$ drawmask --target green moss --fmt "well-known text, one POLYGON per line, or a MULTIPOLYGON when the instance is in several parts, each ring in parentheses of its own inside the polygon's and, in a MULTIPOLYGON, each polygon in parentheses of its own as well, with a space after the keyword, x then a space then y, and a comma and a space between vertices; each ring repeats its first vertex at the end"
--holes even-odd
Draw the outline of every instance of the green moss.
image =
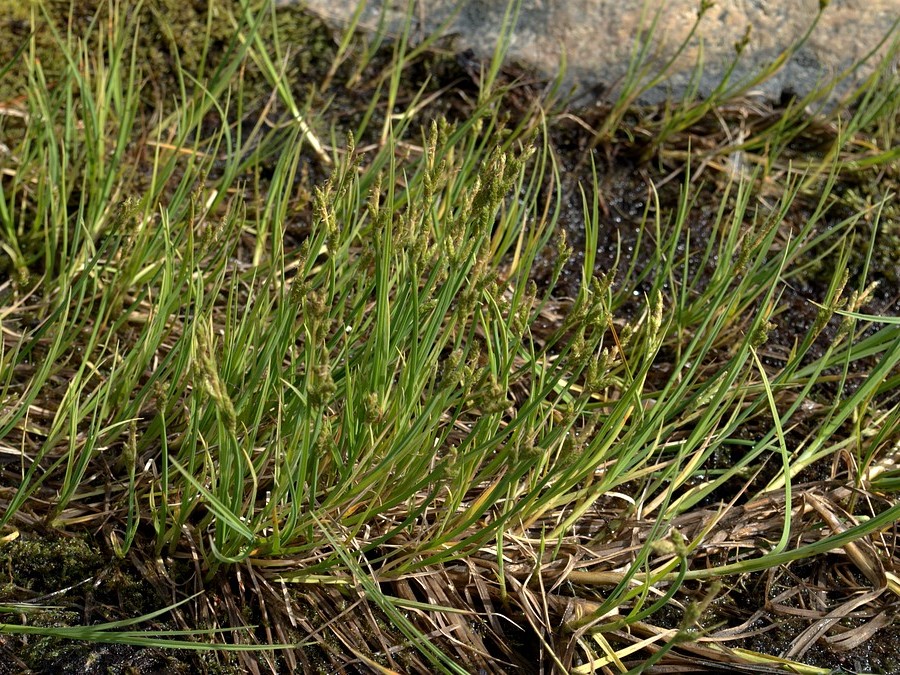
MULTIPOLYGON (((0 568, 5 572, 0 589, 0 602, 20 602, 55 593, 44 602, 60 606, 28 611, 27 624, 40 627, 70 627, 83 625, 86 620, 84 607, 91 606, 91 621, 102 621, 143 614, 159 607, 158 598, 136 571, 111 566, 104 554, 86 538, 30 533, 0 547, 0 568)), ((192 673, 186 653, 125 645, 105 644, 34 635, 8 635, 5 642, 29 668, 36 672, 106 675, 110 673, 145 672, 192 673)), ((16 624, 23 622, 22 615, 7 614, 0 618, 0 622, 16 624)), ((159 628, 176 628, 173 624, 159 628)))
MULTIPOLYGON (((878 176, 877 180, 870 181, 854 189, 848 189, 842 196, 842 202, 853 212, 868 212, 869 216, 860 221, 860 225, 870 225, 862 231, 858 231, 854 244, 854 249, 850 259, 851 267, 854 271, 861 270, 868 252, 871 229, 880 204, 886 195, 896 195, 900 189, 900 185, 888 176, 878 176)), ((894 289, 900 284, 900 266, 896 265, 900 257, 900 205, 893 199, 889 199, 881 210, 875 244, 870 263, 870 270, 878 275, 880 281, 894 289)))
MULTIPOLYGON (((126 17, 132 29, 125 34, 129 48, 133 37, 136 47, 136 60, 145 78, 146 91, 159 102, 169 100, 178 90, 178 67, 192 76, 208 74, 222 62, 235 36, 235 25, 241 22, 238 4, 225 0, 211 1, 151 0, 126 17)), ((75 3, 74 10, 68 0, 45 0, 43 13, 37 4, 24 3, 19 0, 0 0, 0 66, 15 62, 0 83, 0 102, 22 101, 28 90, 31 51, 36 57, 49 86, 61 78, 68 64, 59 46, 60 40, 67 44, 68 51, 77 52, 77 44, 84 39, 91 54, 97 53, 98 39, 105 36, 109 4, 100 1, 75 3), (16 53, 24 44, 27 48, 15 59, 16 53)), ((264 45, 273 43, 273 23, 277 28, 282 47, 289 55, 285 77, 293 86, 323 76, 334 58, 335 48, 330 31, 319 21, 295 4, 277 9, 274 19, 266 16, 260 27, 260 36, 264 45)), ((252 67, 244 74, 251 79, 249 83, 261 95, 272 90, 252 67)))
MULTIPOLYGON (((60 537, 34 538, 26 536, 0 546, 0 569, 5 571, 4 588, 7 592, 16 587, 40 594, 54 592, 84 581, 97 573, 104 563, 104 559, 100 552, 81 537, 60 537)), ((3 596, 2 600, 20 600, 21 598, 3 596)))
MULTIPOLYGON (((31 40, 34 51, 40 60, 41 67, 50 82, 65 68, 65 59, 63 54, 57 47, 57 43, 48 24, 36 3, 21 2, 20 0, 0 0, 0 34, 3 38, 0 42, 0 67, 13 63, 9 71, 0 81, 0 101, 16 104, 21 103, 27 92, 29 70, 26 64, 29 57, 29 47, 15 60, 16 53, 31 40)), ((68 16, 70 2, 62 0, 48 0, 45 4, 46 10, 51 16, 63 19, 68 16)), ((65 25, 65 19, 61 25, 65 25)))
MULTIPOLYGON (((78 123, 89 96, 94 108, 105 103, 110 94, 79 90, 82 75, 90 81, 117 50, 123 54, 122 77, 126 77, 133 44, 136 67, 135 79, 140 96, 129 154, 123 162, 130 167, 120 188, 123 194, 142 195, 153 171, 141 162, 147 158, 142 152, 153 120, 166 120, 180 106, 190 106, 194 82, 208 83, 222 65, 232 61, 237 47, 236 26, 246 31, 247 18, 241 16, 240 4, 225 0, 151 0, 121 12, 115 20, 109 19, 110 4, 100 0, 72 3, 68 0, 53 0, 33 5, 15 0, 0 0, 0 66, 11 65, 0 81, 0 102, 21 114, 0 115, 0 132, 10 152, 0 154, 0 168, 17 171, 59 148, 45 149, 42 144, 55 144, 65 138, 69 193, 60 196, 61 206, 73 214, 80 210, 85 186, 90 200, 100 174, 89 173, 95 165, 89 151, 102 141, 110 144, 120 120, 112 115, 100 141, 93 137, 97 130, 78 123), (57 113, 53 118, 31 114, 39 104, 57 113), (77 64, 77 74, 64 54, 69 53, 77 64)), ((336 57, 332 32, 295 3, 268 14, 268 2, 255 2, 261 44, 267 47, 275 43, 273 36, 278 31, 281 56, 274 55, 284 81, 290 84, 296 101, 308 101, 336 57)), ((21 205, 17 217, 23 224, 15 256, 0 255, 0 276, 15 273, 23 285, 46 270, 45 232, 31 226, 42 218, 31 211, 36 202, 30 196, 47 197, 37 189, 24 200, 11 191, 7 198, 21 205)), ((220 98, 241 104, 228 106, 229 125, 255 119, 269 100, 275 86, 251 58, 247 58, 220 98)), ((210 113, 195 132, 200 135, 213 134, 223 125, 218 113, 210 113)), ((273 119, 284 111, 277 102, 271 112, 273 119)), ((176 185, 181 170, 170 181, 176 185)))
POLYGON ((50 672, 62 675, 126 675, 133 673, 163 672, 179 675, 197 671, 184 659, 184 655, 162 650, 112 644, 102 644, 46 638, 40 638, 19 649, 17 656, 35 672, 50 672))

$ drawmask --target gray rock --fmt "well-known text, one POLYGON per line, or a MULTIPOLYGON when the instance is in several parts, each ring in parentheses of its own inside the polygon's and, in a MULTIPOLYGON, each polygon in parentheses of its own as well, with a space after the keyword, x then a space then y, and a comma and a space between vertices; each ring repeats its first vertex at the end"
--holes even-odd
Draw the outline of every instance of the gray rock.
MULTIPOLYGON (((758 74, 805 35, 810 26, 815 25, 807 40, 774 76, 749 88, 748 93, 777 100, 785 94, 803 96, 852 66, 888 37, 877 56, 884 57, 891 42, 899 39, 900 0, 832 0, 818 18, 819 0, 718 0, 703 15, 693 36, 689 35, 698 16, 699 0, 523 0, 519 17, 511 37, 507 58, 552 77, 564 58, 568 65, 566 82, 590 99, 617 97, 626 81, 629 62, 639 38, 649 39, 649 64, 645 84, 671 59, 667 77, 641 94, 640 102, 652 103, 688 93, 698 61, 702 61, 702 74, 696 86, 701 97, 713 91, 736 56, 735 47, 749 27, 749 38, 729 82, 735 85, 758 74), (678 54, 679 46, 690 36, 686 48, 678 54), (655 20, 655 31, 648 32, 655 20)), ((437 31, 456 35, 453 46, 461 51, 471 49, 480 58, 489 59, 497 43, 507 5, 506 0, 416 0, 414 29, 420 35, 437 31)), ((407 5, 403 0, 368 0, 360 25, 373 31, 384 8, 388 31, 397 34, 403 26, 407 5)), ((305 0, 308 8, 332 23, 345 24, 357 6, 356 0, 305 0)), ((843 84, 835 89, 828 102, 833 103, 872 72, 878 57, 851 71, 843 84)))

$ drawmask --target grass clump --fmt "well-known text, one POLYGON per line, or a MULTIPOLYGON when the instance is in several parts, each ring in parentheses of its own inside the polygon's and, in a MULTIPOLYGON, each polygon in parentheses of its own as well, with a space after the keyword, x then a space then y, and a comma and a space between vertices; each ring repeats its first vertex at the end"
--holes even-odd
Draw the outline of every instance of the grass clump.
POLYGON ((541 666, 578 673, 688 661, 738 664, 800 662, 820 640, 848 651, 858 645, 847 629, 874 630, 899 585, 892 566, 898 403, 900 326, 886 314, 897 288, 876 251, 895 224, 888 193, 836 209, 848 172, 891 175, 896 111, 879 92, 897 90, 886 68, 862 90, 849 123, 830 137, 826 154, 787 158, 794 128, 764 129, 739 146, 712 142, 683 156, 706 113, 666 119, 651 147, 618 137, 625 110, 612 109, 603 131, 573 143, 587 160, 573 177, 561 137, 573 115, 556 102, 508 103, 520 91, 494 69, 455 107, 434 110, 431 84, 410 91, 402 75, 421 66, 426 49, 401 40, 386 52, 347 37, 321 71, 301 59, 299 83, 286 76, 282 15, 244 2, 239 10, 210 8, 204 47, 196 61, 169 51, 177 96, 165 105, 140 95, 143 15, 112 5, 98 13, 84 39, 51 29, 61 60, 53 83, 42 77, 36 31, 16 63, 28 73, 19 144, 6 158, 0 189, 3 266, 0 519, 12 569, 2 600, 12 618, 0 626, 5 645, 43 638, 135 650, 177 649, 198 668, 318 672, 497 672, 541 666), (156 607, 121 598, 92 614, 70 593, 52 603, 64 621, 33 621, 45 609, 16 577, 28 572, 21 547, 43 532, 92 534, 91 566, 55 573, 44 594, 109 578, 125 589, 139 576, 159 594, 156 607), (616 239, 604 188, 616 161, 648 153, 662 170, 682 161, 677 173, 651 174, 631 239, 616 239), (801 609, 809 620, 783 649, 753 650, 751 623, 767 619, 778 628, 801 609), (763 594, 770 605, 748 615, 748 599, 763 594), (801 566, 815 583, 788 583, 801 566), (348 110, 348 82, 362 94, 348 110), (718 647, 740 639, 741 652, 718 647))

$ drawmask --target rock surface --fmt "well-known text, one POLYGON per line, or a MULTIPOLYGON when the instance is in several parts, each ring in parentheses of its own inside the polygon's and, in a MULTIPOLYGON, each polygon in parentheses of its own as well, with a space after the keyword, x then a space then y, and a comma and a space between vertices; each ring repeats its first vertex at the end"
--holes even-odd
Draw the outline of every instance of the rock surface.
MULTIPOLYGON (((672 61, 666 78, 640 95, 640 101, 650 103, 689 92, 698 61, 703 65, 696 92, 706 96, 717 86, 735 57, 735 45, 747 34, 748 40, 729 82, 734 86, 760 72, 798 41, 815 24, 807 39, 774 76, 747 91, 775 100, 792 94, 803 96, 863 58, 888 34, 887 44, 879 49, 883 55, 892 40, 900 39, 900 0, 831 0, 819 16, 820 0, 716 0, 697 23, 699 0, 522 0, 518 20, 512 33, 507 58, 552 78, 564 57, 568 65, 566 83, 577 88, 588 100, 616 97, 627 80, 628 64, 641 39, 649 46, 647 78, 656 75, 665 63, 672 61), (679 54, 679 46, 687 39, 685 47, 679 54)), ((504 0, 414 0, 413 36, 439 31, 454 36, 452 46, 461 52, 470 49, 480 58, 489 58, 497 43, 508 1, 504 0)), ((368 0, 360 24, 373 31, 384 8, 388 31, 396 34, 402 29, 408 3, 404 0, 368 0)), ((357 0, 305 0, 309 9, 335 25, 345 25, 357 7, 357 0)), ((830 97, 833 102, 873 71, 872 63, 855 69, 830 97)))

